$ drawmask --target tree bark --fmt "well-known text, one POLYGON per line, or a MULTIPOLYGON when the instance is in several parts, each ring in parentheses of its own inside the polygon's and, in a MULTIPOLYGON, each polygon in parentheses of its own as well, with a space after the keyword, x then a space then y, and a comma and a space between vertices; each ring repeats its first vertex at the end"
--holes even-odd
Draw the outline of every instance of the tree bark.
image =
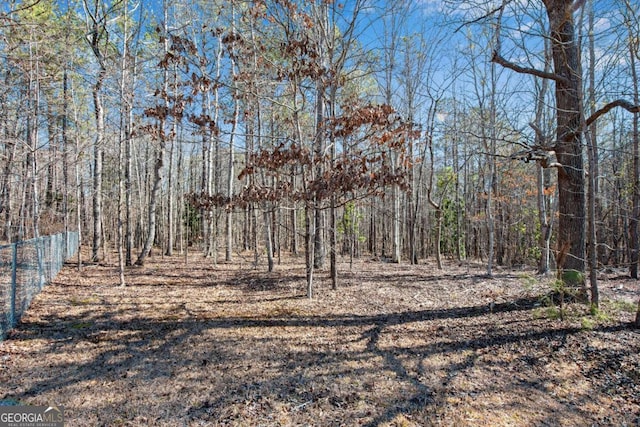
POLYGON ((441 251, 442 229, 442 209, 438 206, 432 206, 435 208, 436 224, 436 233, 435 250, 437 265, 437 267, 440 271, 443 268, 441 256, 441 251))
MULTIPOLYGON (((230 200, 233 196, 233 181, 235 177, 234 166, 234 147, 240 113, 240 102, 238 92, 238 85, 237 78, 238 72, 235 57, 236 54, 233 40, 230 47, 231 55, 231 70, 233 77, 233 97, 234 107, 231 132, 229 140, 228 167, 228 172, 226 186, 226 195, 230 200)), ((226 212, 226 236, 225 259, 228 262, 232 260, 233 230, 233 213, 229 208, 226 212)), ((232 2, 232 31, 235 31, 235 10, 232 2)))
POLYGON ((496 64, 492 62, 490 65, 490 88, 489 123, 490 131, 488 143, 484 142, 487 150, 486 159, 489 166, 489 181, 486 185, 487 200, 486 203, 486 212, 488 235, 487 276, 493 278, 493 267, 495 251, 495 222, 493 205, 495 188, 497 187, 496 166, 495 154, 496 154, 497 127, 496 116, 496 93, 497 89, 496 76, 496 64))
POLYGON ((102 192, 103 146, 105 135, 105 118, 102 100, 102 90, 107 69, 105 63, 106 59, 102 50, 108 39, 108 33, 106 29, 106 17, 100 14, 101 5, 100 0, 96 0, 92 11, 85 0, 84 4, 87 14, 90 46, 93 52, 99 67, 92 93, 96 126, 96 136, 93 147, 94 156, 93 185, 93 221, 92 262, 100 261, 99 250, 103 246, 102 201, 102 192))
POLYGON ((567 0, 545 0, 550 26, 554 74, 562 78, 556 80, 556 112, 557 122, 555 151, 558 163, 562 166, 558 169, 559 211, 558 248, 568 245, 568 251, 564 264, 558 267, 564 271, 563 279, 568 287, 584 289, 586 217, 585 178, 583 163, 583 148, 582 134, 583 112, 581 86, 582 80, 579 51, 575 35, 575 27, 572 8, 575 2, 567 0))
MULTIPOLYGON (((157 123, 155 126, 153 138, 157 139, 158 145, 154 167, 152 181, 152 185, 149 197, 148 216, 146 235, 142 249, 136 261, 135 265, 142 265, 151 252, 156 237, 157 215, 157 208, 163 176, 163 170, 167 139, 165 128, 166 122, 171 110, 168 97, 169 79, 168 64, 163 67, 162 82, 162 86, 163 109, 158 109, 160 110, 156 117, 157 123)), ((168 9, 166 3, 163 2, 164 13, 163 44, 163 51, 166 58, 169 51, 168 30, 168 9)))
POLYGON ((274 266, 273 246, 273 242, 271 228, 270 211, 272 208, 269 203, 265 203, 263 207, 264 234, 265 242, 265 248, 267 255, 267 260, 268 272, 273 272, 274 266))
POLYGON ((556 142, 554 149, 556 154, 558 170, 559 219, 558 232, 558 247, 568 247, 567 255, 563 265, 557 267, 564 271, 563 279, 567 286, 585 291, 584 275, 585 269, 586 202, 585 189, 585 176, 583 162, 583 127, 603 113, 599 111, 591 118, 585 121, 582 100, 582 73, 580 62, 579 48, 576 38, 573 14, 576 3, 570 0, 544 0, 550 26, 551 49, 554 68, 552 73, 519 66, 509 62, 501 57, 498 50, 494 52, 492 61, 517 72, 554 80, 556 84, 556 142))
MULTIPOLYGON (((166 230, 167 234, 166 243, 165 255, 172 256, 175 242, 175 213, 174 170, 175 147, 177 143, 178 127, 178 121, 174 120, 172 124, 169 152, 167 178, 167 208, 166 217, 167 221, 166 230)), ((177 99, 178 97, 177 67, 174 66, 173 74, 174 98, 177 99)))
POLYGON ((105 132, 104 111, 102 103, 102 97, 101 92, 105 75, 107 70, 101 66, 93 90, 93 95, 96 126, 96 136, 94 144, 93 203, 93 230, 92 251, 91 262, 100 262, 100 258, 99 251, 102 245, 102 179, 103 157, 103 150, 102 146, 105 132))
MULTIPOLYGON (((315 176, 317 180, 322 176, 324 169, 324 153, 325 147, 324 128, 324 101, 325 93, 321 82, 318 81, 316 91, 316 139, 314 143, 315 156, 317 164, 315 176)), ((324 267, 325 259, 325 247, 323 231, 324 229, 325 216, 324 211, 320 208, 319 203, 314 202, 314 220, 315 228, 313 244, 314 244, 314 256, 313 258, 314 268, 321 269, 324 267)))
MULTIPOLYGON (((630 223, 630 276, 634 279, 638 279, 638 266, 640 259, 640 238, 638 228, 640 224, 640 114, 636 113, 633 117, 632 140, 633 149, 632 204, 630 223)), ((637 35, 632 34, 632 24, 626 18, 629 34, 629 51, 630 67, 633 85, 634 103, 637 107, 640 103, 640 91, 636 66, 636 59, 640 51, 639 46, 640 42, 637 35)), ((627 3, 627 13, 634 13, 631 9, 631 5, 627 3)))
MULTIPOLYGON (((586 136, 587 142, 587 149, 589 165, 588 210, 588 236, 589 276, 591 296, 591 303, 592 307, 599 307, 599 291, 597 277, 598 258, 597 211, 599 192, 598 186, 599 172, 599 163, 596 122, 594 122, 587 130, 586 136)), ((595 74, 596 68, 595 63, 594 18, 593 1, 589 1, 588 22, 589 73, 588 104, 592 113, 595 106, 596 101, 595 90, 595 74)))
MULTIPOLYGON (((548 274, 550 267, 550 243, 552 232, 552 226, 553 222, 550 218, 550 197, 547 193, 549 186, 550 175, 549 171, 540 165, 537 166, 537 197, 538 217, 540 225, 540 235, 538 243, 540 248, 540 256, 538 266, 538 273, 544 275, 548 274)), ((549 86, 549 79, 542 79, 537 95, 536 106, 536 112, 534 122, 531 126, 535 132, 535 145, 539 147, 544 147, 548 145, 547 138, 543 130, 543 126, 545 114, 546 99, 549 86)), ((549 72, 551 67, 551 53, 548 39, 546 39, 544 46, 544 55, 545 61, 544 72, 549 72)))
POLYGON ((133 187, 132 183, 133 179, 133 163, 132 140, 133 122, 132 93, 135 86, 137 63, 134 56, 132 67, 132 80, 130 90, 127 91, 127 106, 126 119, 125 154, 125 168, 124 172, 125 188, 125 257, 125 265, 132 266, 133 248, 134 244, 132 195, 133 187))
POLYGON ((121 53, 120 72, 120 102, 121 106, 120 115, 120 137, 118 143, 118 186, 117 209, 117 244, 119 279, 121 287, 126 285, 125 276, 125 271, 126 257, 124 249, 125 245, 125 233, 123 224, 124 220, 123 205, 125 197, 125 165, 127 141, 130 135, 128 125, 128 119, 130 107, 127 89, 128 75, 128 64, 129 54, 128 45, 129 41, 128 26, 128 9, 125 4, 123 12, 123 48, 121 53))

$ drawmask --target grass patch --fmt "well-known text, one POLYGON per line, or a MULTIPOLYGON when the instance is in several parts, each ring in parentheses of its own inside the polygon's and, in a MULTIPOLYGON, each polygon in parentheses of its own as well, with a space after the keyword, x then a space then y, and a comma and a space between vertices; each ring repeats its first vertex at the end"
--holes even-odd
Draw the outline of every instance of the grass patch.
POLYGON ((96 302, 98 301, 93 298, 81 298, 71 297, 69 300, 70 305, 75 307, 80 306, 86 306, 88 305, 98 303, 96 302))
POLYGON ((93 326, 93 323, 89 322, 79 322, 71 325, 71 329, 78 330, 89 328, 93 326))
POLYGON ((637 310, 637 303, 625 300, 606 300, 608 301, 603 301, 602 305, 609 311, 616 313, 622 313, 620 312, 629 313, 635 313, 637 310))

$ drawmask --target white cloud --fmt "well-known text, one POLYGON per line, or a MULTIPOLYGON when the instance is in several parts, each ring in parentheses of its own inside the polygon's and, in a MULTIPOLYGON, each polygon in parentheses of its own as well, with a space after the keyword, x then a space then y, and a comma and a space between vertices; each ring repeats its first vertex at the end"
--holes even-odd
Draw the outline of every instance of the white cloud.
POLYGON ((602 17, 597 19, 594 23, 594 30, 597 32, 605 31, 609 29, 611 27, 611 23, 609 19, 607 18, 602 17))
POLYGON ((448 8, 444 0, 419 0, 415 3, 417 3, 418 8, 422 10, 425 15, 430 15, 444 13, 448 8))

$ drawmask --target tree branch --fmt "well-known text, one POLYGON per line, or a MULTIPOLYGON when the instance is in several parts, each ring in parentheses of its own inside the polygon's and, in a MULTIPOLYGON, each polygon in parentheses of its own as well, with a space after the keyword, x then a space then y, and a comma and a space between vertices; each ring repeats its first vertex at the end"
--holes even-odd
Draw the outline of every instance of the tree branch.
POLYGON ((504 3, 499 6, 491 10, 485 14, 481 16, 470 21, 465 22, 455 29, 454 33, 456 33, 466 26, 477 23, 493 15, 497 12, 502 10, 507 3, 509 3, 509 1, 505 1, 504 3))
POLYGON ((557 74, 538 70, 539 69, 524 67, 520 66, 505 59, 496 51, 494 51, 491 61, 500 65, 504 67, 512 70, 522 74, 528 74, 536 76, 542 78, 549 79, 566 84, 570 81, 568 79, 557 74))
POLYGON ((7 16, 18 13, 22 11, 27 10, 35 6, 40 3, 41 0, 36 0, 32 3, 29 3, 16 8, 15 10, 11 10, 6 13, 7 14, 4 13, 0 14, 0 16, 7 16))
POLYGON ((587 119, 585 123, 587 127, 594 123, 598 118, 607 113, 614 108, 621 107, 628 111, 632 113, 640 113, 640 105, 634 105, 626 100, 618 99, 607 104, 603 107, 595 112, 587 119))
POLYGON ((543 132, 540 128, 536 123, 530 122, 529 125, 534 131, 536 135, 536 140, 542 142, 546 140, 546 138, 543 132))

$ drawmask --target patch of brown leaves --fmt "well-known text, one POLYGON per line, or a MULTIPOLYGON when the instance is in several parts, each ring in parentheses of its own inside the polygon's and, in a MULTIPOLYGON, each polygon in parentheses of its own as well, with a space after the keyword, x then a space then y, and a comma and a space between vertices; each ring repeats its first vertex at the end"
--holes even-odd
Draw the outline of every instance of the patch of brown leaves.
POLYGON ((550 319, 542 297, 550 289, 544 280, 524 271, 499 270, 493 279, 485 278, 481 266, 451 264, 439 272, 432 263, 413 266, 359 260, 350 271, 348 264, 341 264, 340 288, 332 292, 325 274, 317 274, 315 299, 305 298, 304 271, 299 260, 287 260, 270 274, 236 263, 213 266, 211 261, 194 256, 185 264, 184 258, 156 258, 127 272, 128 287, 120 288, 114 266, 86 266, 80 274, 70 265, 35 300, 20 324, 0 347, 0 399, 32 404, 65 406, 69 426, 161 425, 266 426, 578 425, 638 425, 640 421, 640 333, 628 327, 638 295, 638 283, 618 278, 601 281, 607 315, 594 320, 583 307, 575 306, 566 321, 550 319))

